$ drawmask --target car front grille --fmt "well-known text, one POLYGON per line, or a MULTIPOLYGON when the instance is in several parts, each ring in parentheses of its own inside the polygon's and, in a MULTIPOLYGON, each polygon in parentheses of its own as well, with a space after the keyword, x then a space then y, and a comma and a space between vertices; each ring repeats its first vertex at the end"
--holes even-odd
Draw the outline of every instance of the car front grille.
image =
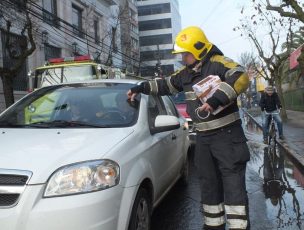
POLYGON ((21 194, 0 194, 0 206, 2 207, 6 207, 14 205, 17 201, 20 195, 21 194))
POLYGON ((22 175, 2 175, 4 174, 0 175, 0 185, 25 185, 27 180, 28 180, 28 176, 22 175))
POLYGON ((32 173, 28 171, 0 169, 0 208, 9 208, 15 206, 18 202, 32 174, 32 173))

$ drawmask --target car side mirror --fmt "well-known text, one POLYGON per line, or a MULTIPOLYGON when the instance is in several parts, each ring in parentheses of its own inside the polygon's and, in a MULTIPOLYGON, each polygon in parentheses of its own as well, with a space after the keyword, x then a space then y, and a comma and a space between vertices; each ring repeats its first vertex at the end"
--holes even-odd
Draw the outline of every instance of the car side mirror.
POLYGON ((180 128, 180 123, 178 118, 174 116, 168 115, 158 115, 155 120, 154 127, 151 131, 152 134, 160 132, 163 132, 172 130, 180 128))

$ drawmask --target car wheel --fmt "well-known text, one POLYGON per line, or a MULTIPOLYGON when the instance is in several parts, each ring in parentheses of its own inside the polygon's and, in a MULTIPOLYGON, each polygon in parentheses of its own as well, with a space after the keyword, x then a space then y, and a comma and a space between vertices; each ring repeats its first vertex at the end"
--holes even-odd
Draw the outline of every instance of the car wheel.
POLYGON ((183 166, 181 176, 180 181, 182 185, 188 185, 189 178, 190 164, 190 158, 188 154, 187 157, 187 158, 183 166))
POLYGON ((151 215, 151 201, 148 195, 148 193, 146 189, 142 188, 140 188, 135 199, 132 210, 129 226, 128 230, 148 230, 150 229, 151 215))

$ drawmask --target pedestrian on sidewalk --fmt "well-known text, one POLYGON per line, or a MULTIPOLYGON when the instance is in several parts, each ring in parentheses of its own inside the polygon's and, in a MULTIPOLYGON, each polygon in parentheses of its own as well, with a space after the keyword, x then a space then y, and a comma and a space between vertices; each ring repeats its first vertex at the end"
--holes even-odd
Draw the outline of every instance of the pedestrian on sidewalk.
POLYGON ((263 129, 263 139, 265 144, 267 144, 268 131, 270 122, 270 116, 272 115, 277 125, 279 133, 279 137, 282 141, 284 138, 283 133, 283 129, 282 120, 278 111, 282 108, 280 100, 278 95, 275 91, 273 87, 274 86, 267 86, 264 91, 264 92, 261 97, 259 105, 260 105, 262 111, 263 129))
POLYGON ((186 96, 187 110, 193 121, 197 132, 195 162, 201 182, 201 197, 204 219, 204 229, 217 229, 224 230, 226 221, 229 229, 250 229, 248 210, 248 199, 246 190, 245 177, 246 166, 247 162, 250 158, 250 154, 242 127, 237 104, 237 96, 246 90, 249 84, 249 80, 244 68, 230 59, 224 56, 222 52, 213 44, 209 42, 204 33, 199 27, 192 26, 184 29, 176 36, 173 54, 181 53, 185 67, 164 79, 157 79, 153 81, 145 82, 129 90, 128 94, 131 100, 139 93, 158 95, 176 94, 178 92, 184 91, 186 96), (217 75, 221 80, 219 87, 209 99, 203 104, 196 95, 192 86, 210 76, 211 75, 217 75), (212 114, 217 108, 226 106, 225 109, 216 114, 212 114))

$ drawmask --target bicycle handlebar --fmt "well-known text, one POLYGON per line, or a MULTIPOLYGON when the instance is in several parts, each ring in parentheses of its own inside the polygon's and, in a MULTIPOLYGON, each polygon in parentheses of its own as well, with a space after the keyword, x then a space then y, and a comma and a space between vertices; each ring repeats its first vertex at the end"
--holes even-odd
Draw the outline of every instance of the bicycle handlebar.
POLYGON ((274 112, 269 112, 269 113, 265 111, 267 110, 264 110, 264 111, 266 115, 273 115, 280 114, 280 110, 281 109, 277 110, 274 112))

